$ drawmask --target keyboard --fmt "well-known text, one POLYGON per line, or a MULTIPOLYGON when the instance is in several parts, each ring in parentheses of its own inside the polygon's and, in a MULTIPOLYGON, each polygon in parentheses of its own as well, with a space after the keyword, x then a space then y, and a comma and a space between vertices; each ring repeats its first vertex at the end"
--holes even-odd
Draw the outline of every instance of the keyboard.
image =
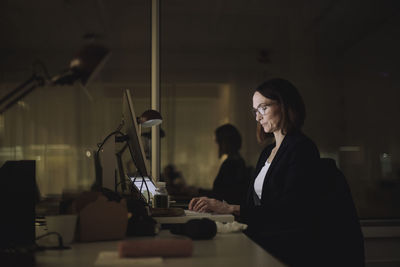
POLYGON ((190 220, 193 219, 199 219, 206 218, 224 223, 227 222, 233 222, 234 220, 234 216, 230 214, 217 214, 198 212, 193 211, 189 210, 184 210, 185 215, 183 216, 169 217, 164 216, 162 217, 157 217, 153 216, 153 217, 158 223, 163 224, 170 224, 185 223, 190 220))
POLYGON ((186 216, 196 216, 205 217, 212 216, 212 213, 198 212, 190 210, 185 209, 184 211, 186 216))

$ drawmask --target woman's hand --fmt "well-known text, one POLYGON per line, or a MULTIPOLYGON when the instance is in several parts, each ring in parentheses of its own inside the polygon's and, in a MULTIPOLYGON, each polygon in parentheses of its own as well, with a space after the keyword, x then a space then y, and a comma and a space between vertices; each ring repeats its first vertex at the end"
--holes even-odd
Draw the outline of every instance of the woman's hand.
POLYGON ((197 211, 198 212, 213 212, 221 214, 229 214, 234 212, 234 208, 233 205, 228 204, 228 203, 206 197, 196 197, 191 200, 189 204, 189 210, 197 211))

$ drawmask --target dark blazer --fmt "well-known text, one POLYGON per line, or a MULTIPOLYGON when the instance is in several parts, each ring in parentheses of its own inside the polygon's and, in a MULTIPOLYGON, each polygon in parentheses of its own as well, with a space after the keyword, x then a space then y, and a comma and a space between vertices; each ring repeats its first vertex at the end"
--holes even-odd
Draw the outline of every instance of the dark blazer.
MULTIPOLYGON (((262 196, 258 206, 255 200, 254 183, 255 177, 251 180, 245 203, 241 207, 241 215, 249 226, 249 232, 254 230, 258 233, 263 232, 272 232, 296 229, 308 225, 303 216, 309 215, 310 211, 311 196, 313 191, 315 167, 319 159, 319 152, 315 145, 311 140, 301 133, 286 135, 269 168, 265 178, 262 191, 262 196)), ((257 176, 271 152, 275 144, 271 144, 264 149, 261 154, 255 169, 255 176, 257 176)))
MULTIPOLYGON (((255 177, 251 180, 245 202, 241 206, 241 219, 249 225, 245 233, 262 247, 286 263, 292 266, 334 266, 341 262, 340 266, 346 266, 347 259, 342 258, 341 255, 335 255, 335 250, 344 240, 334 240, 330 238, 326 238, 334 225, 329 225, 328 221, 332 219, 325 215, 331 212, 325 212, 326 195, 332 190, 325 185, 324 177, 321 177, 321 161, 318 149, 311 139, 298 132, 286 135, 269 168, 264 181, 261 200, 256 196, 254 189, 254 183, 255 177)), ((255 176, 257 176, 275 144, 266 147, 262 152, 256 167, 255 176)), ((360 232, 357 216, 353 217, 345 222, 357 220, 358 230, 360 232)), ((363 266, 363 258, 358 263, 351 266, 363 266)))
POLYGON ((250 177, 250 172, 245 163, 244 159, 238 154, 232 154, 234 155, 229 155, 227 159, 222 163, 220 167, 217 175, 214 181, 212 191, 210 197, 225 201, 231 204, 239 204, 243 202, 244 196, 246 196, 247 190, 249 185, 250 177))

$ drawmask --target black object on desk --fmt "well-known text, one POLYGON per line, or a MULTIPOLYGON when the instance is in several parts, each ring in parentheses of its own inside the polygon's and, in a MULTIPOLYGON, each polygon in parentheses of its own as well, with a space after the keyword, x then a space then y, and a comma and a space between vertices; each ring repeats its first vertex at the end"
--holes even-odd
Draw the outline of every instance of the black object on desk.
POLYGON ((215 236, 217 232, 217 228, 216 223, 212 220, 205 218, 201 219, 193 219, 183 224, 177 224, 171 225, 170 232, 174 234, 187 236, 194 240, 200 240, 211 239, 215 236))
POLYGON ((3 249, 23 247, 28 247, 34 245, 35 241, 35 203, 38 197, 38 192, 35 179, 35 161, 29 160, 23 160, 19 161, 7 161, 0 169, 0 209, 2 213, 0 227, 0 248, 3 249))
POLYGON ((140 199, 133 197, 129 197, 131 198, 126 198, 127 202, 128 211, 133 215, 129 218, 128 223, 126 235, 129 236, 152 236, 156 235, 157 230, 156 229, 157 222, 149 215, 148 207, 145 202, 140 199))
POLYGON ((36 248, 35 243, 35 203, 38 198, 38 192, 35 180, 35 161, 22 160, 24 161, 7 161, 0 169, 0 211, 2 212, 0 223, 0 266, 34 266, 35 261, 33 254, 36 248))

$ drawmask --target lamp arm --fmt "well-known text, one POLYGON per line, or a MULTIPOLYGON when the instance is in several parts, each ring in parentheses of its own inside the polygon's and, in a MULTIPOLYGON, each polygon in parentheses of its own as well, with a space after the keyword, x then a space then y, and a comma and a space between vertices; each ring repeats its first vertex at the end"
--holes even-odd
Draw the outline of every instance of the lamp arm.
POLYGON ((33 91, 36 87, 45 85, 45 79, 42 77, 35 74, 33 74, 30 78, 20 85, 14 89, 0 100, 0 114, 4 113, 7 110, 20 100, 33 91), (29 88, 24 91, 24 88, 31 84, 32 84, 29 88), (24 92, 20 93, 22 90, 24 92), (19 93, 21 94, 17 95, 19 93))

